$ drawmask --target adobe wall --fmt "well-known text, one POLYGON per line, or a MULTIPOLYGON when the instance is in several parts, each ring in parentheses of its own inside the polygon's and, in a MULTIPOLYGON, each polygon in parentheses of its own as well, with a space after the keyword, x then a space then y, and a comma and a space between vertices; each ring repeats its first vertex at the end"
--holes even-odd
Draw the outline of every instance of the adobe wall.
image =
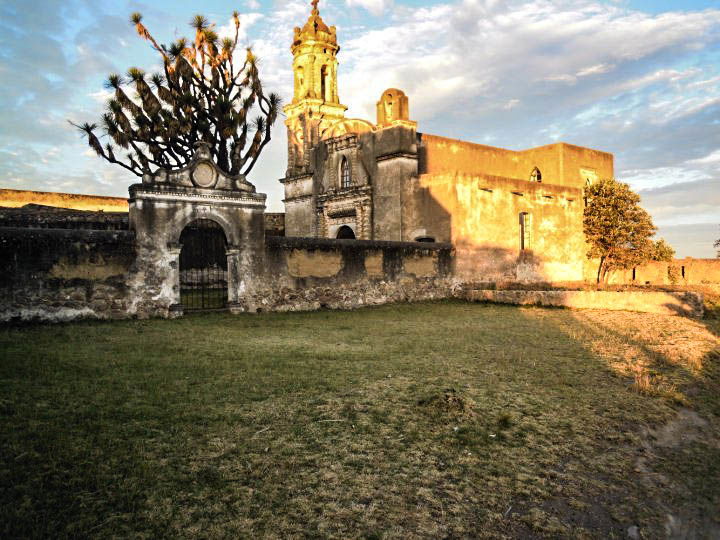
POLYGON ((542 183, 583 188, 587 179, 610 178, 614 176, 613 154, 563 143, 558 143, 520 151, 511 150, 483 145, 423 133, 418 135, 420 141, 419 152, 419 174, 443 175, 448 174, 470 175, 485 174, 529 181, 533 168, 538 167, 542 174, 542 183))
POLYGON ((446 174, 423 174, 417 180, 419 190, 415 188, 418 225, 423 222, 436 224, 437 228, 430 231, 437 240, 451 243, 456 249, 455 274, 459 279, 477 281, 582 281, 584 260, 586 252, 582 228, 583 194, 582 189, 485 175, 446 174), (528 213, 527 223, 526 250, 520 251, 520 212, 528 213), (423 218, 423 212, 434 212, 433 219, 423 218))
POLYGON ((83 318, 123 318, 128 316, 130 301, 126 278, 134 261, 134 237, 129 231, 101 231, 44 229, 0 228, 0 322, 11 320, 41 320, 55 322, 83 318))
POLYGON ((453 256, 452 247, 448 245, 420 243, 372 241, 350 241, 315 238, 267 237, 265 286, 257 290, 251 301, 257 311, 282 311, 313 310, 322 308, 345 309, 396 302, 426 300, 452 297, 460 286, 452 276, 453 256))

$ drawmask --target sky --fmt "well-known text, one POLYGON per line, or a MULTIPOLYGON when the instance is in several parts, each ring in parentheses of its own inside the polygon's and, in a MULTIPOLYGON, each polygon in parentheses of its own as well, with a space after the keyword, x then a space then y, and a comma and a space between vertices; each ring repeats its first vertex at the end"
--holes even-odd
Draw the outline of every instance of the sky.
MULTIPOLYGON (((663 237, 675 247, 677 256, 714 257, 713 241, 720 237, 720 0, 465 0, 438 2, 423 0, 321 0, 319 8, 326 23, 336 26, 340 45, 339 91, 341 102, 349 106, 347 116, 375 120, 375 104, 383 89, 397 86, 409 95, 411 119, 418 121, 418 131, 516 150, 562 141, 614 153, 616 177, 636 189, 663 237)), ((0 187, 122 196, 138 178, 96 156, 66 120, 97 122, 108 96, 103 84, 108 74, 136 66, 151 72, 161 67, 157 56, 128 23, 130 12, 141 11, 144 23, 163 44, 192 33, 187 23, 195 13, 203 13, 223 31, 234 9, 242 13, 242 42, 252 46, 261 60, 260 73, 266 90, 278 92, 286 102, 292 97, 291 46, 293 26, 302 26, 310 13, 309 1, 132 0, 2 0, 0 14, 0 187)), ((248 179, 268 195, 268 211, 283 211, 281 178, 286 167, 286 133, 280 117, 266 149, 248 179)))

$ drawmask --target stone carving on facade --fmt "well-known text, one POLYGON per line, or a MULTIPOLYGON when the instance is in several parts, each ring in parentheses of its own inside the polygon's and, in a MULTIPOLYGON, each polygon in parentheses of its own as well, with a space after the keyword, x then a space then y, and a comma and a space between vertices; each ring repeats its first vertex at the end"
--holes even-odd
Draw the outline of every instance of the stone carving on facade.
POLYGON ((255 186, 246 180, 245 175, 229 176, 213 163, 209 142, 197 142, 195 146, 195 153, 192 160, 186 167, 170 171, 159 169, 153 174, 145 174, 142 179, 143 185, 163 188, 172 186, 222 191, 237 191, 251 193, 256 193, 255 186))

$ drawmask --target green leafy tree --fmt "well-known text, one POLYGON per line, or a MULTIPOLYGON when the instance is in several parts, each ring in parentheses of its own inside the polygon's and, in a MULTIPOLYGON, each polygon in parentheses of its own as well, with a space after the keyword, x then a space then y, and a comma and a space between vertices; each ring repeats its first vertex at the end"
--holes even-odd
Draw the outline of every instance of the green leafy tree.
POLYGON ((675 251, 673 247, 663 239, 661 238, 652 243, 649 255, 649 259, 653 261, 666 262, 672 262, 675 256, 675 251))
POLYGON ((180 38, 169 46, 159 44, 143 24, 141 14, 133 13, 130 19, 140 37, 148 41, 162 59, 163 72, 150 75, 136 67, 130 68, 125 77, 111 73, 105 85, 113 94, 101 119, 101 135, 97 135, 98 124, 73 124, 86 134, 90 146, 99 156, 139 176, 154 169, 175 169, 184 167, 191 161, 197 141, 209 143, 215 161, 219 168, 229 175, 248 174, 256 163, 261 152, 271 139, 271 128, 277 117, 280 99, 275 93, 265 94, 259 77, 258 60, 250 47, 243 54, 236 54, 240 25, 239 15, 236 11, 232 17, 234 24, 234 37, 221 39, 204 16, 196 15, 189 25, 195 30, 194 40, 180 38), (103 146, 99 140, 104 134, 112 140, 103 146))
MULTIPOLYGON (((586 187, 586 198, 587 202, 584 212, 584 231, 590 247, 587 256, 592 259, 597 258, 599 262, 597 274, 597 283, 605 282, 612 271, 619 269, 628 269, 643 263, 651 259, 656 245, 651 239, 656 229, 649 214, 639 205, 640 197, 627 184, 611 179, 604 179, 586 187)), ((663 242, 662 249, 668 245, 663 242)))

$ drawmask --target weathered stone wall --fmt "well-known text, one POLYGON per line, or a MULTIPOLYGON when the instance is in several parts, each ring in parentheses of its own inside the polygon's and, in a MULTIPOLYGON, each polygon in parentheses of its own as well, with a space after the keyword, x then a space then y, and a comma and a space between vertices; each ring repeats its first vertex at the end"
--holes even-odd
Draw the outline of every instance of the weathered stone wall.
MULTIPOLYGON (((167 227, 168 235, 159 247, 154 247, 130 231, 95 231, 67 229, 0 228, 0 322, 36 320, 54 322, 85 318, 171 317, 180 314, 178 266, 179 245, 174 244, 176 228, 167 227)), ((395 302, 445 298, 457 293, 461 285, 452 277, 453 249, 445 244, 357 241, 269 236, 265 238, 263 266, 255 270, 253 286, 230 294, 232 312, 311 310, 323 307, 344 309, 395 302)), ((230 247, 227 254, 230 262, 242 254, 230 247)), ((189 208, 190 214, 183 222, 193 218, 197 208, 189 208)), ((236 283, 245 283, 244 274, 237 276, 236 283)), ((231 236, 230 246, 239 240, 231 236)))
POLYGON ((285 236, 285 213, 266 213, 264 214, 265 232, 266 236, 285 236))
POLYGON ((0 323, 12 320, 28 320, 61 321, 79 318, 123 318, 129 316, 130 300, 126 278, 135 259, 133 235, 127 231, 99 231, 48 229, 0 228, 0 323))
POLYGON ((515 290, 469 290, 463 294, 468 300, 511 304, 562 307, 578 309, 595 309, 632 311, 671 315, 679 315, 695 317, 703 317, 703 294, 692 292, 648 292, 626 291, 621 292, 605 291, 537 291, 515 290))
POLYGON ((445 298, 452 296, 459 290, 460 284, 452 276, 453 254, 451 246, 444 244, 333 240, 327 239, 266 237, 266 271, 263 287, 259 288, 245 306, 246 310, 263 311, 289 311, 325 308, 344 309, 395 302, 445 298))

